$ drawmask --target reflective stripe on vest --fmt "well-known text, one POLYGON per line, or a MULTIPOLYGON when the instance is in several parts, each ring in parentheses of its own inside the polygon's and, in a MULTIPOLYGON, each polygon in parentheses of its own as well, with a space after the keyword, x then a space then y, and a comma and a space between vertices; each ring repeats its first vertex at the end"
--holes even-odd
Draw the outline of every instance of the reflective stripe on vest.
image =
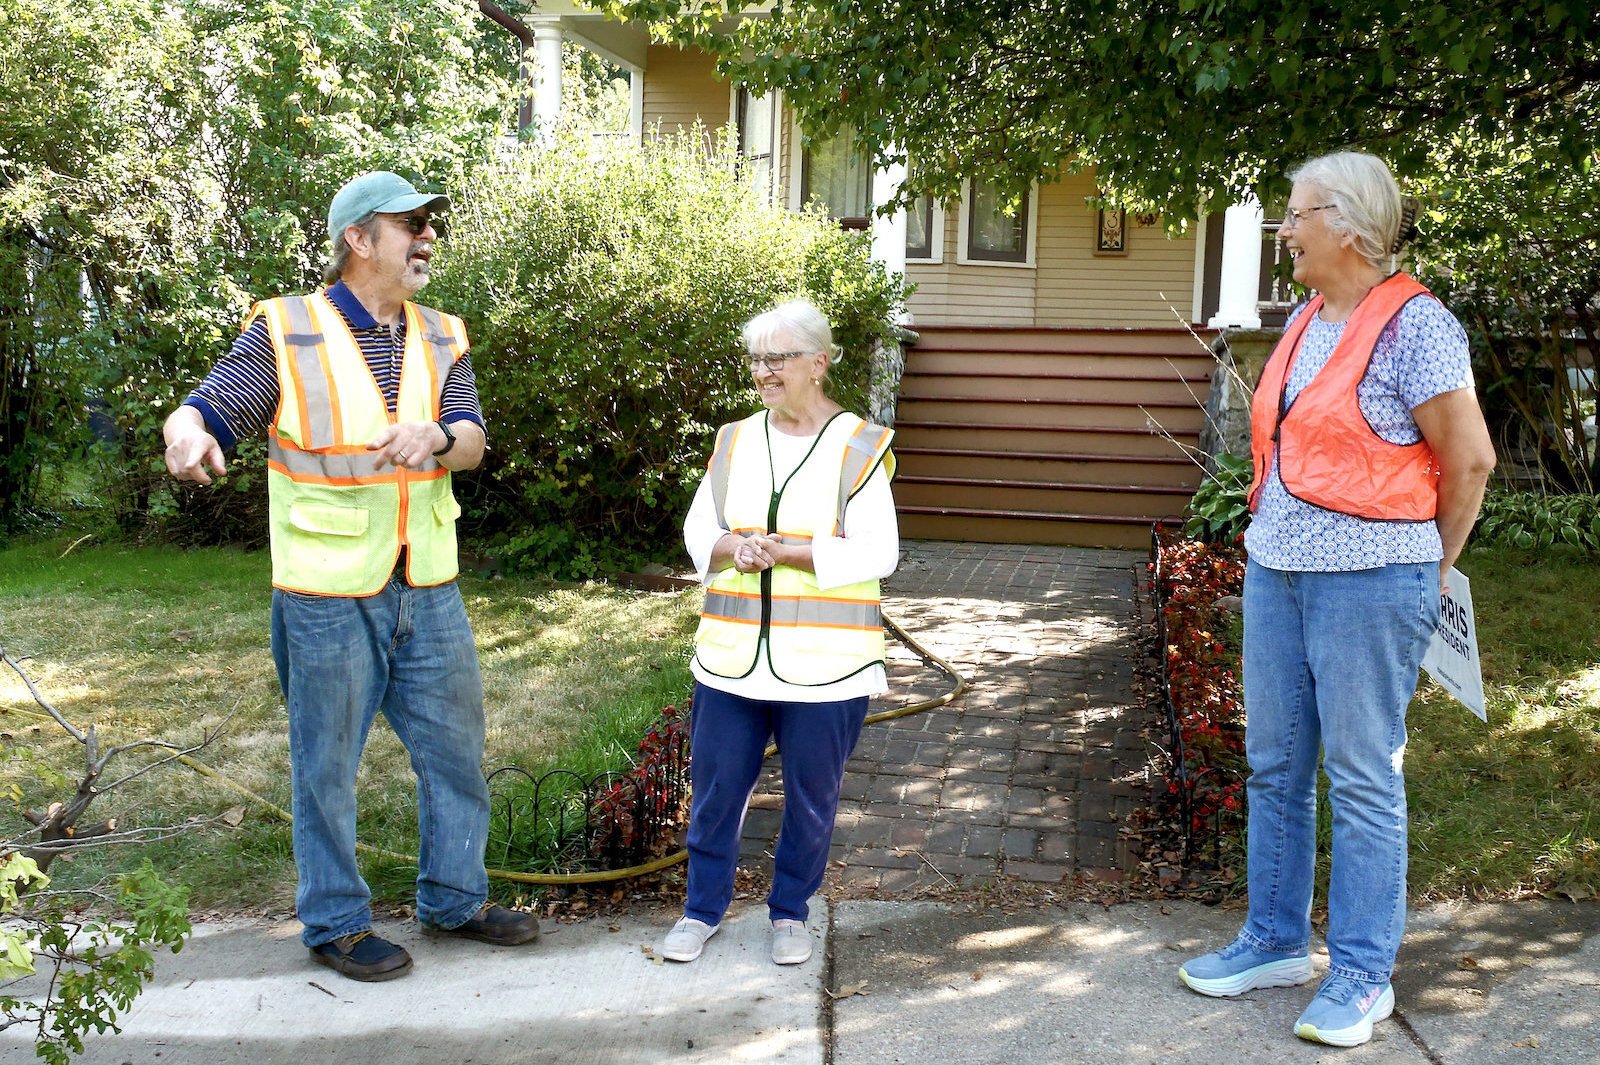
MULTIPOLYGON (((816 600, 804 623, 835 628, 870 630, 881 628, 881 611, 878 602, 869 600, 845 600, 828 598, 816 600)), ((762 596, 712 589, 706 593, 703 615, 749 624, 760 625, 763 608, 762 596)), ((807 599, 772 596, 769 620, 770 625, 801 625, 802 604, 811 602, 807 599)))
MULTIPOLYGON (((878 584, 874 579, 823 591, 812 573, 782 565, 760 574, 743 574, 731 567, 718 574, 708 590, 696 641, 696 662, 712 675, 736 678, 750 674, 764 645, 773 675, 786 683, 809 687, 836 682, 884 660, 884 643, 878 584)), ((721 427, 708 469, 719 525, 736 533, 774 535, 787 544, 803 544, 842 532, 845 507, 881 462, 892 473, 891 431, 842 412, 828 422, 805 459, 783 485, 775 486, 769 451, 767 413, 721 427)))
POLYGON ((444 382, 452 365, 466 350, 465 330, 459 319, 406 303, 407 330, 395 412, 393 416, 354 338, 331 303, 321 294, 265 301, 251 314, 266 319, 278 362, 281 398, 268 438, 268 476, 274 585, 282 589, 325 595, 362 596, 378 593, 388 580, 402 546, 407 547, 407 580, 417 586, 443 584, 457 573, 455 522, 460 510, 452 495, 449 472, 430 456, 416 471, 385 465, 378 468, 366 445, 392 423, 437 419, 444 382))
POLYGON ((1288 381, 1310 323, 1322 306, 1322 296, 1315 296, 1281 338, 1268 361, 1252 398, 1252 454, 1254 469, 1249 496, 1250 510, 1256 511, 1267 472, 1275 458, 1279 479, 1290 494, 1315 506, 1369 520, 1426 521, 1436 516, 1438 469, 1434 454, 1425 441, 1405 445, 1388 442, 1373 431, 1360 409, 1358 388, 1367 373, 1379 336, 1409 300, 1421 296, 1433 298, 1425 287, 1399 272, 1372 289, 1354 309, 1329 359, 1292 403, 1285 403, 1288 381))

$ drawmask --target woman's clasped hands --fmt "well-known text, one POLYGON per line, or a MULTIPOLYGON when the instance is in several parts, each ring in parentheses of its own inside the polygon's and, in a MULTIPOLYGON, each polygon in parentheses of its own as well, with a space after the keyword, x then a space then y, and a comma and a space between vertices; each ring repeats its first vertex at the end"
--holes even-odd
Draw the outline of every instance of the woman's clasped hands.
POLYGON ((739 543, 733 547, 731 554, 734 567, 741 573, 758 573, 771 568, 777 563, 777 552, 782 542, 775 538, 759 534, 740 538, 739 543))

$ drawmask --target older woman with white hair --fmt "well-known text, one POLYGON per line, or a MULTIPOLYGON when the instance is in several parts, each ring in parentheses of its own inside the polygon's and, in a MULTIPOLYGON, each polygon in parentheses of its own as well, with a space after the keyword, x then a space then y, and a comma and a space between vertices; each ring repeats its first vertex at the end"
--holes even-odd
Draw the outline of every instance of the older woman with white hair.
POLYGON ((1279 235, 1293 261, 1293 278, 1316 294, 1292 316, 1256 387, 1251 411, 1254 467, 1244 602, 1244 683, 1247 714, 1249 911, 1234 943, 1182 965, 1179 979, 1199 994, 1228 997, 1254 989, 1304 984, 1314 976, 1308 952, 1316 849, 1316 781, 1319 752, 1330 783, 1332 861, 1328 897, 1328 974, 1294 1027, 1301 1038, 1338 1046, 1361 1045, 1394 1007, 1391 977, 1405 922, 1408 818, 1402 767, 1406 713, 1439 612, 1442 579, 1463 549, 1496 457, 1475 395, 1465 332, 1448 310, 1421 285, 1392 266, 1410 228, 1406 206, 1386 164, 1369 154, 1341 152, 1311 160, 1290 175, 1293 187, 1279 235))
POLYGON ((743 328, 750 371, 764 410, 719 429, 707 472, 685 520, 685 543, 707 591, 691 669, 696 680, 691 722, 692 784, 687 895, 683 916, 665 937, 659 953, 669 961, 692 962, 719 927, 733 894, 743 818, 770 739, 775 739, 783 765, 784 806, 768 903, 775 964, 801 964, 812 956, 808 901, 823 879, 845 764, 863 727, 870 696, 887 690, 878 580, 894 571, 900 550, 889 481, 892 475, 891 432, 846 411, 824 391, 828 372, 840 356, 826 317, 812 304, 796 300, 759 315, 743 328))

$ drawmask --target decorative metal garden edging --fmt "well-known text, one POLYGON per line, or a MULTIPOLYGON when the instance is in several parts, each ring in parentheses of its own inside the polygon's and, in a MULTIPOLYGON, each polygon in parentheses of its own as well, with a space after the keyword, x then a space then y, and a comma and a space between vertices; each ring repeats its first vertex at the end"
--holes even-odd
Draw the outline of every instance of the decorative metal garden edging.
POLYGON ((488 775, 492 803, 490 859, 506 865, 529 864, 514 859, 514 851, 533 852, 542 870, 493 869, 492 876, 528 882, 530 877, 552 877, 554 883, 582 883, 586 878, 612 879, 615 872, 648 865, 674 848, 689 794, 688 712, 680 713, 669 705, 639 743, 637 763, 627 770, 605 772, 587 779, 569 770, 557 769, 536 778, 518 766, 501 767, 488 775))
MULTIPOLYGON (((604 774, 586 782, 576 775, 559 769, 536 779, 514 766, 490 774, 490 780, 521 778, 533 784, 533 801, 518 806, 503 798, 495 814, 506 819, 506 836, 512 837, 518 813, 557 830, 559 843, 553 850, 575 870, 570 872, 526 871, 490 867, 491 878, 538 885, 571 885, 612 881, 655 872, 688 859, 686 849, 660 853, 681 828, 686 815, 689 779, 688 714, 664 714, 664 721, 672 722, 673 736, 648 734, 640 749, 660 751, 652 767, 648 756, 634 769, 622 774, 604 774), (562 774, 581 785, 582 803, 574 816, 569 799, 566 810, 542 811, 539 796, 548 781, 563 779, 562 774), (610 862, 633 862, 618 869, 610 862)), ((939 696, 867 716, 867 725, 927 711, 952 701, 966 691, 967 681, 950 664, 921 645, 890 617, 883 615, 884 629, 920 659, 924 666, 945 675, 953 684, 939 696)))
POLYGON ((1166 756, 1168 793, 1177 796, 1183 829, 1185 867, 1193 863, 1196 851, 1197 808, 1205 805, 1196 801, 1202 791, 1236 797, 1236 807, 1226 806, 1226 799, 1201 813, 1209 816, 1213 860, 1220 864, 1224 818, 1233 815, 1246 816, 1245 772, 1230 766, 1216 764, 1189 746, 1180 712, 1173 697, 1169 658, 1171 639, 1167 624, 1168 602, 1165 583, 1169 576, 1165 570, 1160 526, 1152 523, 1150 555, 1151 584, 1160 661, 1159 675, 1162 701, 1167 723, 1167 747, 1162 753, 1166 756), (1217 785, 1219 777, 1226 782, 1217 785))

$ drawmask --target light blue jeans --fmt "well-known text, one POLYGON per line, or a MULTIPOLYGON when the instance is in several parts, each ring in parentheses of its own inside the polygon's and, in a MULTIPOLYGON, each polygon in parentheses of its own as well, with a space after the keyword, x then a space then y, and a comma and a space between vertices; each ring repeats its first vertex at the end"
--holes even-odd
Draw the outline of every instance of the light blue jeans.
POLYGON ((1242 936, 1259 950, 1287 955, 1303 953, 1309 943, 1316 844, 1316 778, 1319 750, 1331 785, 1332 853, 1327 940, 1331 973, 1374 984, 1389 981, 1405 924, 1408 819, 1402 763, 1406 739, 1405 714, 1417 686, 1419 666, 1437 623, 1440 605, 1438 564, 1402 564, 1351 572, 1282 572, 1249 562, 1244 597, 1244 683, 1247 712, 1249 909, 1242 936))
POLYGON ((357 867, 355 782, 359 762, 373 718, 381 711, 409 753, 417 784, 420 854, 415 906, 420 921, 451 929, 473 916, 488 896, 484 859, 490 803, 482 767, 485 731, 481 677, 471 630, 456 583, 418 589, 393 579, 379 594, 361 599, 273 591, 272 648, 289 715, 294 855, 298 873, 297 910, 304 927, 302 940, 309 948, 371 927, 370 892, 357 867))

